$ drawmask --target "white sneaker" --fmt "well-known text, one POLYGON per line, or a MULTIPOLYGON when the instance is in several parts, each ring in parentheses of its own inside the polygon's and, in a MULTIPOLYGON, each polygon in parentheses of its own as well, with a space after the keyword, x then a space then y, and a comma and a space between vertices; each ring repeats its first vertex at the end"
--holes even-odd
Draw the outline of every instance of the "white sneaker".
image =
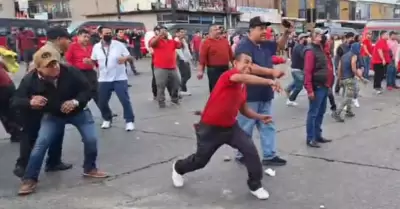
POLYGON ((380 90, 375 90, 375 93, 378 95, 382 94, 382 91, 380 90))
POLYGON ((135 126, 133 122, 130 122, 126 123, 126 125, 125 130, 128 131, 133 131, 135 128, 135 126))
POLYGON ((286 105, 289 106, 296 106, 299 104, 297 102, 291 101, 289 99, 286 101, 286 105))
POLYGON ((103 121, 102 125, 101 126, 102 129, 107 129, 111 127, 111 121, 103 121))
POLYGON ((182 175, 178 174, 175 169, 175 163, 177 162, 173 163, 172 170, 172 180, 174 187, 180 188, 178 187, 183 187, 184 183, 184 179, 182 175))
POLYGON ((359 108, 360 106, 358 99, 353 99, 353 103, 355 107, 359 108))
POLYGON ((348 105, 344 106, 343 110, 346 111, 347 111, 348 106, 346 106, 348 105))
POLYGON ((183 96, 191 96, 192 94, 188 91, 184 92, 186 91, 180 91, 180 95, 183 96))
POLYGON ((255 191, 250 191, 252 195, 253 195, 259 199, 261 200, 265 200, 269 198, 269 194, 268 191, 267 191, 262 187, 257 190, 255 191))

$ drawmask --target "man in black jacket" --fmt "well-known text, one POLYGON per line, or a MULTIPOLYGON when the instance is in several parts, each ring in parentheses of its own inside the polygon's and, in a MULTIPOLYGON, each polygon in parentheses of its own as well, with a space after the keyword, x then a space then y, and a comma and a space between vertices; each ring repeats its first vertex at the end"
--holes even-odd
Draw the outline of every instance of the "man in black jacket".
POLYGON ((65 124, 72 124, 80 131, 84 145, 84 152, 83 175, 88 177, 97 178, 106 178, 107 174, 99 171, 96 166, 97 152, 97 142, 98 138, 93 117, 90 111, 87 107, 87 103, 91 100, 92 95, 89 84, 87 80, 82 73, 75 69, 64 65, 59 64, 60 54, 48 48, 42 48, 34 54, 34 62, 36 70, 32 71, 24 77, 12 101, 14 106, 27 109, 29 108, 41 110, 44 114, 41 121, 40 128, 36 142, 33 149, 23 178, 23 182, 19 191, 19 195, 26 195, 31 193, 35 190, 43 161, 47 150, 54 140, 58 139, 56 136, 65 129, 65 124))

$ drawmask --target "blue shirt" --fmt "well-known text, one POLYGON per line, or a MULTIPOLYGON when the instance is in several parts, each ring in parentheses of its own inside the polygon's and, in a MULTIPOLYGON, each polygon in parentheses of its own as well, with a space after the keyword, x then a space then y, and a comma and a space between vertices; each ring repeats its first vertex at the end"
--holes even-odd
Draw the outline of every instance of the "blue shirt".
MULTIPOLYGON (((245 53, 251 55, 253 62, 254 63, 262 67, 271 68, 273 67, 272 56, 275 55, 277 47, 277 42, 267 41, 260 44, 255 44, 246 37, 244 37, 239 43, 235 50, 235 54, 245 53)), ((266 102, 271 101, 274 97, 274 92, 270 86, 254 85, 247 85, 247 102, 266 102)), ((267 78, 273 78, 271 77, 264 77, 267 78)))

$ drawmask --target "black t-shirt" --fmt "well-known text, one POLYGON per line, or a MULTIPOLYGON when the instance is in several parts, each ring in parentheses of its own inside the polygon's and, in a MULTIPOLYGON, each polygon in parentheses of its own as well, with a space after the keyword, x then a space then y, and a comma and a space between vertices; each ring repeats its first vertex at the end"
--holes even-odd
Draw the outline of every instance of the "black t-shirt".
POLYGON ((137 33, 132 33, 130 38, 131 38, 132 43, 135 45, 140 45, 141 41, 142 35, 137 33))
POLYGON ((94 33, 96 34, 92 34, 90 37, 90 41, 92 45, 94 45, 99 42, 100 42, 101 38, 99 35, 100 34, 94 33))

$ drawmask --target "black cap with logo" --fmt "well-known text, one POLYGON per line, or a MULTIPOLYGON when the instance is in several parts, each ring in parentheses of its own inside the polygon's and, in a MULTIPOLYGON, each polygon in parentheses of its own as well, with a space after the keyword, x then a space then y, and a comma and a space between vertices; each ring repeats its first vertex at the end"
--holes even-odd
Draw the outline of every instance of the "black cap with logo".
POLYGON ((271 24, 272 23, 267 21, 261 16, 257 16, 252 18, 251 18, 249 22, 249 28, 254 28, 260 26, 270 26, 271 24))

